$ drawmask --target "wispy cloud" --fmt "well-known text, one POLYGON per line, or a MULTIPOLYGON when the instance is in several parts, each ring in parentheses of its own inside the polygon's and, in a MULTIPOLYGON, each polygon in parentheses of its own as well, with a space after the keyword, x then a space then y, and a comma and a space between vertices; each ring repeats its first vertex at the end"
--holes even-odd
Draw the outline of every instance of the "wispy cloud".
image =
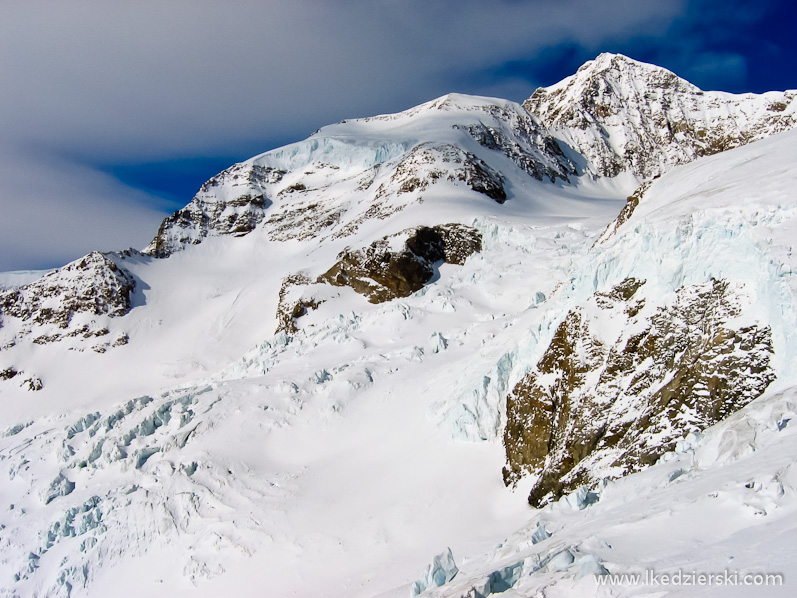
POLYGON ((94 250, 106 251, 143 246, 152 238, 164 213, 154 203, 156 198, 120 183, 114 178, 83 165, 68 162, 52 156, 2 153, 0 160, 0 180, 2 184, 2 216, 0 220, 0 271, 43 268, 57 266, 94 250))

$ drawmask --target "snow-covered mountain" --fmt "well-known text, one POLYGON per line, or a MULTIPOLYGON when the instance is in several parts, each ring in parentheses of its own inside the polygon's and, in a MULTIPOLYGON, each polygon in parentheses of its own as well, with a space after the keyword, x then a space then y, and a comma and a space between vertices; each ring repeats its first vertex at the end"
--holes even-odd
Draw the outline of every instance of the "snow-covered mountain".
POLYGON ((790 465, 795 379, 794 193, 797 146, 795 91, 735 95, 701 91, 667 71, 620 56, 602 55, 557 85, 538 91, 524 104, 452 94, 403 112, 326 126, 308 139, 238 163, 207 182, 187 206, 166 219, 143 252, 93 253, 35 281, 0 286, 0 398, 5 413, 0 455, 0 596, 216 596, 471 596, 637 594, 645 588, 596 586, 595 575, 689 568, 752 570, 767 564, 744 546, 745 537, 780 555, 772 566, 781 573, 797 562, 787 523, 796 505, 790 465), (719 509, 723 522, 704 515, 719 509))
POLYGON ((587 160, 580 166, 585 172, 611 177, 629 171, 642 181, 662 174, 677 165, 752 142, 794 127, 797 120, 795 99, 797 91, 736 95, 720 92, 705 92, 665 69, 635 61, 624 56, 605 53, 581 67, 576 74, 551 87, 538 89, 524 104, 525 108, 540 119, 553 136, 575 150, 587 160))
POLYGON ((374 220, 385 220, 413 204, 421 202, 434 185, 442 183, 475 191, 496 202, 505 202, 508 192, 502 171, 520 171, 537 180, 566 180, 577 172, 574 164, 565 157, 555 139, 518 105, 507 101, 451 94, 402 113, 340 123, 322 128, 307 140, 271 151, 236 165, 207 182, 190 204, 165 220, 146 252, 161 258, 212 235, 247 235, 263 220, 262 232, 271 240, 280 241, 314 239, 316 243, 355 236, 374 220))

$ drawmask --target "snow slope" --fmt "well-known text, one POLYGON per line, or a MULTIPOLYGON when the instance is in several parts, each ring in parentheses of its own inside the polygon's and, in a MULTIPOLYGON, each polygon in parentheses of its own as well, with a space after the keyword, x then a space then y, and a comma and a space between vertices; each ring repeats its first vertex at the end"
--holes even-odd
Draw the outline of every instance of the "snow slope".
MULTIPOLYGON (((521 528, 478 557, 453 554, 460 571, 452 581, 423 595, 437 598, 488 595, 491 588, 504 596, 572 597, 577 596, 788 596, 793 589, 796 478, 793 458, 795 447, 794 419, 797 395, 793 387, 768 394, 701 435, 688 436, 674 451, 665 454, 659 463, 644 471, 603 485, 595 492, 577 493, 533 513, 521 528)), ((383 598, 408 596, 408 586, 378 596, 383 598)))
MULTIPOLYGON (((636 194, 638 203, 625 203, 637 184, 636 173, 600 178, 582 168, 587 158, 559 145, 542 120, 509 101, 452 94, 405 112, 331 125, 307 140, 237 164, 208 182, 185 208, 166 220, 147 250, 92 256, 102 275, 86 274, 77 264, 48 275, 46 288, 80 289, 66 319, 39 308, 33 324, 5 310, 0 331, 0 372, 17 372, 1 378, 0 483, 0 595, 63 596, 407 596, 436 579, 449 582, 425 595, 459 596, 485 589, 485 579, 505 595, 595 595, 594 573, 639 571, 641 562, 656 568, 722 567, 787 569, 795 560, 787 521, 794 503, 789 454, 794 396, 794 289, 792 247, 797 136, 792 131, 676 168, 636 194), (747 290, 741 323, 771 327, 775 379, 765 394, 723 421, 675 446, 657 465, 619 480, 595 467, 596 484, 536 511, 525 502, 534 476, 507 490, 502 477, 508 394, 535 367, 567 313, 630 277, 641 278, 649 305, 672 303, 679 288, 725 278, 747 290), (352 288, 319 282, 345 248, 363 249, 380 240, 399 252, 402 230, 453 223, 474 228, 482 246, 461 264, 434 262, 432 279, 410 296, 373 304, 352 288), (130 283, 129 303, 117 311, 92 311, 110 273, 130 283), (294 317, 295 333, 278 332, 281 288, 315 303, 294 317), (778 558, 767 564, 745 544, 747 538, 778 558), (732 527, 708 516, 720 503, 732 527), (32 376, 43 384, 35 393, 20 384, 32 376), (446 569, 423 569, 440 553, 446 569), (70 334, 84 325, 104 335, 70 334), (453 578, 447 548, 460 571, 453 578)), ((17 285, 2 291, 14 301, 40 287, 17 285)), ((611 588, 606 595, 635 595, 637 588, 611 588)))
POLYGON ((27 284, 36 281, 49 272, 46 270, 25 270, 21 271, 13 271, 0 273, 0 289, 4 289, 12 287, 27 284))
POLYGON ((449 96, 405 113, 335 125, 315 136, 334 140, 284 148, 256 158, 208 183, 182 217, 166 222, 159 235, 173 252, 165 259, 130 251, 109 256, 134 283, 128 312, 118 317, 90 315, 114 338, 124 335, 128 343, 97 352, 94 338, 64 335, 53 342, 33 343, 16 320, 4 313, 2 366, 37 375, 44 387, 33 394, 19 386, 17 375, 0 383, 8 426, 0 450, 10 477, 0 488, 4 502, 15 506, 3 514, 2 561, 6 592, 51 595, 161 594, 213 595, 237 582, 240 595, 263 595, 259 578, 268 580, 271 595, 366 595, 405 582, 418 562, 444 542, 475 553, 490 546, 498 529, 510 533, 528 514, 523 499, 505 490, 501 478, 501 402, 511 370, 501 332, 514 325, 514 315, 535 309, 565 279, 573 257, 584 251, 620 208, 630 188, 622 181, 567 180, 543 174, 567 164, 559 154, 534 153, 533 120, 518 106, 502 100, 449 96), (475 227, 483 248, 460 265, 437 263, 430 284, 410 297, 373 305, 349 288, 327 286, 319 308, 296 320, 296 335, 276 334, 279 291, 285 278, 300 273, 311 278, 326 272, 345 247, 362 247, 412 226, 453 223, 475 227), (224 229, 229 200, 262 193, 269 195, 263 217, 251 231, 224 229), (522 156, 481 145, 466 127, 489 123, 494 138, 515 139, 522 156), (276 184, 240 174, 258 165, 287 171, 276 184), (319 231, 317 218, 303 218, 312 205, 341 215, 319 231), (484 187, 482 173, 499 172, 503 196, 484 187), (475 490, 471 500, 460 500, 469 487, 475 490), (477 530, 462 521, 481 521, 477 530))
MULTIPOLYGON (((488 221, 481 225, 489 249, 459 267, 441 268, 439 281, 417 296, 376 306, 351 292, 323 305, 291 340, 282 334, 258 345, 235 364, 201 382, 173 383, 171 392, 116 393, 64 415, 27 417, 33 424, 3 439, 2 453, 13 478, 3 488, 4 502, 16 505, 4 517, 4 569, 8 576, 22 575, 14 591, 62 593, 69 582, 75 595, 86 581, 91 592, 125 594, 116 584, 153 595, 169 595, 220 574, 195 590, 212 596, 240 579, 240 595, 261 595, 263 587, 252 579, 268 578, 272 595, 367 595, 405 581, 417 566, 419 556, 436 552, 443 541, 459 551, 480 551, 492 544, 497 529, 509 533, 528 516, 523 497, 506 492, 500 477, 503 454, 497 438, 502 423, 497 405, 504 387, 501 355, 507 348, 494 340, 512 323, 511 311, 532 307, 562 279, 572 251, 594 238, 567 226, 540 228, 520 224, 509 230, 488 221), (518 276, 539 280, 530 295, 527 288, 504 288, 503 279, 518 276), (507 244, 512 238, 536 257, 521 267, 519 252, 507 244), (452 441, 452 434, 469 439, 490 438, 494 442, 473 445, 452 441), (39 555, 38 568, 27 574, 29 552, 39 555), (64 477, 76 486, 62 497, 64 477), (494 383, 483 374, 497 368, 494 383), (475 492, 471 500, 461 500, 469 488, 475 492), (478 526, 462 526, 463 521, 480 522, 478 526)), ((110 357, 135 349, 136 329, 132 329, 130 344, 96 357, 110 357)))
MULTIPOLYGON (((797 555, 792 539, 795 502, 795 480, 793 471, 795 396, 795 264, 792 245, 795 238, 795 173, 791 167, 797 154, 797 133, 787 132, 742 148, 696 161, 657 179, 643 194, 631 217, 603 238, 574 269, 571 281, 551 302, 582 306, 591 295, 630 277, 642 278, 657 289, 646 298, 667 297, 685 284, 701 284, 716 277, 746 286, 753 304, 744 311, 745 319, 771 325, 778 378, 762 396, 704 432, 689 432, 650 469, 616 480, 609 470, 596 486, 584 487, 534 513, 526 526, 480 557, 454 558, 468 563, 451 583, 430 592, 428 596, 465 596, 510 578, 512 589, 503 595, 537 596, 644 596, 659 592, 668 595, 747 596, 752 587, 743 585, 744 574, 782 574, 787 586, 755 587, 756 595, 786 595, 797 555), (616 585, 599 585, 594 575, 646 575, 730 572, 730 580, 707 585, 635 584, 626 578, 616 585)), ((383 596, 405 596, 406 587, 383 596)))

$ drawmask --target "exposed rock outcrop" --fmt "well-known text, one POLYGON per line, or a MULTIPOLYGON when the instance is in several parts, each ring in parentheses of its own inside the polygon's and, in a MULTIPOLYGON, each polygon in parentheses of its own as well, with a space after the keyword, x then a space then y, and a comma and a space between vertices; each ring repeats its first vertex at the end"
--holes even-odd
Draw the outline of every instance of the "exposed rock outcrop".
POLYGON ((41 390, 45 387, 42 381, 38 376, 32 376, 27 378, 22 382, 20 386, 25 389, 29 391, 36 392, 41 390))
POLYGON ((131 308, 132 294, 136 284, 134 277, 117 263, 111 254, 93 252, 49 274, 32 283, 0 292, 0 316, 17 318, 21 323, 21 335, 39 331, 33 342, 40 344, 59 340, 65 337, 79 337, 88 338, 108 335, 108 330, 97 320, 75 317, 79 315, 117 317, 126 314, 131 308))
POLYGON ((503 125, 499 128, 483 123, 467 125, 455 125, 455 128, 465 130, 482 146, 502 153, 528 174, 538 180, 547 179, 554 183, 558 178, 569 182, 571 176, 577 174, 577 169, 574 163, 566 157, 555 137, 550 134, 545 127, 527 113, 496 105, 489 105, 480 107, 503 125))
POLYGON ((266 194, 267 185, 279 182, 286 171, 249 163, 235 165, 207 181, 190 203, 163 221, 157 234, 144 252, 159 258, 166 257, 188 245, 199 243, 208 236, 224 235, 243 236, 252 231, 264 217, 264 213, 270 202, 266 194))
POLYGON ((13 366, 0 370, 0 380, 8 380, 18 375, 20 372, 16 370, 13 366))
POLYGON ((289 335, 295 334, 298 330, 294 321, 305 315, 311 310, 316 309, 320 303, 318 300, 302 296, 302 291, 313 282, 308 276, 302 273, 298 273, 284 277, 279 293, 279 299, 277 311, 277 320, 278 324, 275 333, 284 332, 289 335))
POLYGON ((434 262, 443 261, 462 265, 468 256, 481 250, 481 235, 474 229, 456 223, 431 227, 421 227, 404 232, 393 238, 381 239, 362 249, 354 250, 348 249, 338 255, 338 260, 328 271, 319 277, 319 282, 325 282, 337 286, 348 286, 367 298, 372 303, 380 303, 400 297, 405 297, 421 289, 434 275, 434 262), (409 234, 402 243, 399 237, 409 234))
POLYGON ((334 286, 347 286, 364 296, 372 303, 380 303, 401 297, 406 297, 419 290, 434 276, 434 264, 441 262, 463 265, 468 257, 482 249, 482 237, 476 229, 459 224, 446 224, 432 227, 417 227, 376 241, 361 249, 346 249, 337 256, 337 262, 327 271, 314 281, 304 273, 293 274, 282 280, 277 311, 278 326, 276 331, 291 335, 297 332, 296 320, 317 308, 324 299, 316 297, 311 290, 313 284, 330 284, 334 286))
POLYGON ((717 280, 702 285, 682 287, 670 301, 657 306, 639 291, 645 282, 629 278, 606 293, 596 293, 586 304, 571 311, 558 328, 539 364, 517 384, 507 399, 507 424, 504 437, 507 459, 503 479, 511 485, 527 474, 539 475, 528 501, 537 507, 602 477, 618 477, 651 465, 689 431, 700 431, 736 411, 760 395, 775 377, 769 361, 773 351, 770 328, 732 323, 744 312, 745 292, 741 286, 717 280))
POLYGON ((506 199, 506 193, 503 187, 504 177, 473 154, 450 144, 440 144, 424 143, 413 148, 396 167, 388 183, 381 185, 376 194, 377 199, 386 194, 393 192, 400 194, 424 191, 430 186, 439 181, 460 182, 500 203, 506 199))

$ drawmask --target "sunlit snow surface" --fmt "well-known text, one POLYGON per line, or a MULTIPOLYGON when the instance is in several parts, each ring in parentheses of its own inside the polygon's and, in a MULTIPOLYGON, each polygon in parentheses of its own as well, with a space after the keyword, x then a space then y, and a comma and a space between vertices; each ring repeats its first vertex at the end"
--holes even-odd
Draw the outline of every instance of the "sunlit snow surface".
MULTIPOLYGON (((479 589, 497 573, 518 565, 523 572, 506 596, 636 596, 664 595, 705 596, 789 595, 797 553, 794 542, 797 482, 795 470, 797 395, 795 384, 795 296, 794 255, 797 175, 791 166, 797 157, 797 133, 787 133, 682 167, 654 182, 629 221, 577 263, 569 283, 551 303, 578 304, 596 290, 604 290, 629 276, 648 280, 664 299, 680 286, 722 277, 745 284, 756 304, 743 317, 772 325, 779 380, 760 398, 702 435, 689 435, 653 467, 641 473, 605 483, 594 493, 578 492, 533 514, 526 526, 500 543, 494 550, 460 567, 460 577, 427 595, 458 597, 479 589), (745 574, 782 574, 786 584, 754 588, 720 582, 707 585, 643 584, 598 585, 594 575, 615 574, 659 574, 729 574, 730 579, 742 579, 745 574)), ((383 596, 402 596, 399 590, 383 596)))
MULTIPOLYGON (((425 595, 458 597, 489 582, 505 596, 558 595, 651 595, 652 587, 597 588, 594 573, 678 569, 717 572, 725 569, 781 572, 787 575, 797 561, 793 538, 796 484, 790 455, 795 455, 794 324, 794 259, 797 134, 787 133, 677 169, 654 182, 630 220, 601 244, 590 248, 633 190, 630 181, 543 183, 516 172, 508 183, 513 192, 504 205, 457 186, 436 186, 389 220, 368 222, 355 238, 277 242, 261 234, 213 238, 162 261, 133 255, 125 265, 138 281, 133 311, 108 323, 112 333, 129 333, 130 343, 101 355, 68 342, 0 351, 0 368, 19 364, 43 377, 45 389, 29 394, 7 380, 0 389, 4 417, 0 450, 0 585, 6 595, 177 596, 407 596, 434 557, 450 549, 459 571, 451 581, 425 595), (597 494, 571 496, 539 512, 528 509, 524 487, 512 492, 502 486, 502 416, 506 392, 535 364, 567 310, 629 276, 641 277, 665 299, 678 287, 723 277, 748 285, 754 307, 746 317, 772 325, 779 379, 766 395, 640 474, 605 484, 597 494), (443 264, 430 284, 410 297, 374 306, 348 288, 335 288, 319 309, 300 319, 296 336, 275 335, 277 294, 283 276, 302 270, 317 276, 331 265, 338 250, 413 226, 454 221, 474 226, 483 234, 484 250, 460 266, 443 264)), ((340 147, 336 141, 287 148, 252 160, 281 160, 275 168, 326 159, 340 147)), ((416 140, 421 128, 395 133, 395 146, 368 147, 350 158, 352 168, 363 168, 416 140)), ((384 129, 402 124, 387 117, 355 125, 385 138, 384 129)), ((702 595, 748 595, 748 588, 712 587, 702 595)), ((471 149, 483 160, 505 160, 474 144, 471 149)), ((666 589, 690 597, 693 587, 666 589)))

